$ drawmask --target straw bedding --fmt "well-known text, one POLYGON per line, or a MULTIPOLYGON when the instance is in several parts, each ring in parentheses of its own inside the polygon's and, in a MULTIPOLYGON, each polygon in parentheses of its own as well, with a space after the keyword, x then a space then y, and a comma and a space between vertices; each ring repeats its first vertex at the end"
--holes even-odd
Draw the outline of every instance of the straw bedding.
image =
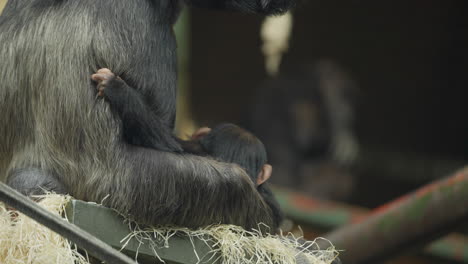
MULTIPOLYGON (((281 264, 303 263, 314 264, 330 264, 337 257, 338 253, 331 244, 329 248, 320 250, 314 241, 302 246, 298 239, 289 236, 286 238, 282 235, 265 235, 255 231, 249 232, 239 227, 230 225, 216 225, 196 230, 191 230, 184 228, 166 227, 148 228, 142 229, 133 223, 132 226, 134 231, 122 240, 122 249, 132 239, 137 239, 140 243, 149 244, 158 259, 157 251, 158 247, 169 247, 169 238, 176 235, 188 236, 192 242, 195 237, 205 242, 213 249, 208 255, 200 256, 194 248, 194 252, 198 259, 198 263, 203 263, 212 260, 221 260, 223 264, 256 263, 281 264)), ((76 264, 89 264, 88 258, 78 253, 73 244, 41 225, 21 214, 6 209, 4 205, 0 203, 0 263, 5 264, 76 264)), ((53 194, 47 194, 38 204, 57 215, 63 215, 65 206, 72 197, 53 194)))

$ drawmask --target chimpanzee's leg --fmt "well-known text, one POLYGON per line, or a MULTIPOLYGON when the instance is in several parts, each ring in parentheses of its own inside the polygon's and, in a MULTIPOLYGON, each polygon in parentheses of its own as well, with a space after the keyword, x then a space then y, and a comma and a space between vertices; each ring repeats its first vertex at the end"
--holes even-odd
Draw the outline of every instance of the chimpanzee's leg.
POLYGON ((41 195, 47 192, 52 192, 60 194, 65 194, 67 193, 66 189, 63 184, 58 181, 56 177, 49 173, 43 170, 35 168, 27 168, 23 169, 17 169, 9 173, 6 183, 11 187, 15 189, 21 193, 27 196, 37 195, 41 195))
POLYGON ((96 74, 92 75, 92 79, 97 82, 98 95, 104 97, 109 103, 111 107, 119 116, 123 124, 123 134, 126 142, 134 145, 151 148, 164 151, 175 152, 182 152, 182 148, 171 131, 156 114, 153 110, 149 108, 141 93, 126 84, 123 80, 115 76, 109 69, 100 69, 96 74))

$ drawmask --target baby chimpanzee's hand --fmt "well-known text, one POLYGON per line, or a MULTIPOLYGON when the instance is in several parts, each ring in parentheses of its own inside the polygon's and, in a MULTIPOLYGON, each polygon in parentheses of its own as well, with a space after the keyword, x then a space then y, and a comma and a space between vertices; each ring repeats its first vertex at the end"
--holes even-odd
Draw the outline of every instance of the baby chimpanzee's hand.
POLYGON ((192 134, 191 139, 192 140, 198 140, 205 136, 211 132, 211 128, 207 127, 202 127, 197 130, 197 131, 192 134))
POLYGON ((115 74, 110 71, 110 70, 106 68, 101 68, 103 69, 99 69, 96 73, 91 76, 91 79, 97 83, 98 96, 103 98, 104 94, 104 91, 110 80, 112 80, 115 78, 115 74))

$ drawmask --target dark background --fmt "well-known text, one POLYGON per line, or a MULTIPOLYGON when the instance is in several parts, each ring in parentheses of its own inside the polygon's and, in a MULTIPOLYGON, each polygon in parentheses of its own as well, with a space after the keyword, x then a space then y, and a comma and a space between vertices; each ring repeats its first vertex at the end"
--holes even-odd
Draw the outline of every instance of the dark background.
MULTIPOLYGON (((340 1, 317 0, 304 3, 294 12, 294 27, 289 51, 284 58, 283 70, 294 64, 314 61, 321 58, 332 58, 349 71, 359 87, 356 130, 359 140, 363 144, 407 152, 430 154, 465 159, 468 155, 468 123, 465 117, 468 109, 466 79, 468 67, 468 51, 466 3, 462 1, 340 1)), ((259 32, 262 19, 254 16, 193 9, 191 14, 192 54, 190 67, 191 75, 192 105, 196 120, 205 123, 227 120, 241 123, 245 109, 245 103, 252 99, 252 92, 265 77, 259 32)))
MULTIPOLYGON (((466 1, 449 0, 445 1, 377 1, 365 0, 359 1, 316 0, 303 2, 294 12, 294 26, 289 51, 284 57, 280 71, 292 70, 297 64, 314 62, 322 58, 332 59, 348 71, 358 85, 355 132, 362 149, 371 157, 377 157, 378 161, 366 159, 366 168, 357 172, 356 191, 347 202, 371 208, 378 206, 433 180, 444 176, 463 165, 468 157, 468 94, 467 90, 468 62, 468 21, 466 1)), ((255 16, 191 9, 191 46, 190 73, 191 105, 194 118, 201 126, 223 121, 242 123, 249 114, 247 106, 253 99, 254 91, 266 77, 259 33, 263 19, 255 16)))

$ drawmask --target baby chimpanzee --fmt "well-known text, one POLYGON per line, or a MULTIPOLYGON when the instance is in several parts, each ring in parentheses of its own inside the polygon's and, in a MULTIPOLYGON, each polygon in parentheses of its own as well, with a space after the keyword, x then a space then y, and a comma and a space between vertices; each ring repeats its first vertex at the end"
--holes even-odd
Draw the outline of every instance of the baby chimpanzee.
POLYGON ((206 128, 202 128, 195 132, 191 141, 185 141, 193 145, 183 149, 195 150, 192 153, 200 155, 208 155, 216 158, 224 162, 235 163, 244 168, 252 180, 257 186, 258 191, 271 209, 273 214, 276 229, 284 218, 278 204, 266 181, 270 178, 272 171, 271 165, 267 164, 267 157, 266 150, 262 142, 251 133, 233 124, 226 123, 218 125, 212 129, 206 128))
POLYGON ((267 156, 265 148, 263 144, 259 139, 249 132, 233 124, 228 123, 224 123, 216 126, 212 129, 204 127, 195 132, 190 141, 182 141, 182 147, 187 152, 199 155, 208 155, 224 162, 235 163, 244 168, 254 183, 258 186, 262 185, 271 175, 272 169, 271 165, 267 164, 267 156))
POLYGON ((278 204, 266 182, 271 175, 273 169, 267 162, 267 155, 263 143, 251 133, 233 124, 226 123, 218 125, 213 128, 202 128, 195 132, 191 140, 182 140, 172 135, 172 131, 166 128, 150 108, 141 93, 127 85, 123 80, 115 76, 109 69, 101 69, 91 77, 97 83, 98 95, 108 101, 112 109, 122 120, 124 140, 131 144, 166 151, 178 153, 182 152, 205 156, 210 156, 223 162, 234 163, 244 168, 256 186, 258 191, 272 211, 275 226, 271 227, 273 231, 277 229, 283 217, 278 204), (170 142, 158 140, 162 138, 171 138, 170 142))

